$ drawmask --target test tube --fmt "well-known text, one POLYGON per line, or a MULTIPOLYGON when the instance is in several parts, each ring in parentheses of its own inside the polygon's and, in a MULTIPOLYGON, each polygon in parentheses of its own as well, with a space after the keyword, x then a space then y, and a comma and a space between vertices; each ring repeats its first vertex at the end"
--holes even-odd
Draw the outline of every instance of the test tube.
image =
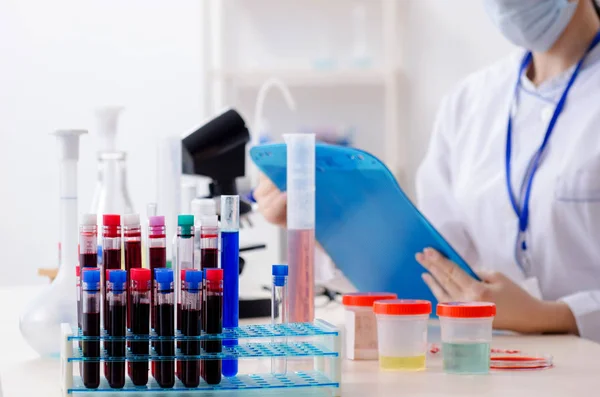
MULTIPOLYGON (((105 214, 103 217, 103 240, 102 247, 103 267, 105 270, 112 269, 121 269, 121 222, 120 215, 110 214, 105 214)), ((103 298, 105 295, 105 285, 104 274, 102 274, 102 288, 103 298)), ((107 310, 105 299, 103 305, 103 314, 105 314, 107 310)), ((104 318, 103 324, 105 329, 107 329, 106 318, 104 318)))
POLYGON ((314 253, 315 237, 314 233, 315 219, 315 134, 284 134, 284 139, 287 145, 287 230, 289 277, 289 321, 294 322, 312 322, 314 318, 314 253))
MULTIPOLYGON (((216 215, 211 215, 202 217, 201 224, 201 265, 203 270, 218 268, 219 262, 218 235, 219 233, 218 224, 218 219, 216 215)), ((206 291, 206 272, 203 284, 202 305, 204 310, 202 312, 202 331, 206 331, 206 300, 207 296, 206 291)), ((205 367, 201 365, 202 377, 204 378, 205 367)), ((201 345, 204 350, 206 347, 206 342, 202 341, 201 345)))
MULTIPOLYGON (((182 310, 181 306, 182 284, 184 280, 182 271, 193 268, 193 255, 194 219, 193 215, 178 215, 178 227, 176 243, 176 265, 175 274, 178 276, 175 289, 177 305, 177 315, 176 326, 179 334, 181 331, 181 324, 182 320, 181 311, 182 310)), ((180 365, 178 363, 178 376, 181 377, 180 365)), ((182 344, 178 343, 180 349, 182 344)))
MULTIPOLYGON (((156 269, 162 268, 166 268, 166 232, 164 216, 149 216, 148 241, 148 248, 149 252, 148 256, 149 260, 149 267, 152 273, 153 286, 152 307, 154 307, 154 299, 156 292, 156 283, 154 282, 156 275, 156 269)), ((155 314, 153 310, 151 314, 151 328, 155 329, 155 314)))
POLYGON ((100 354, 100 303, 101 299, 100 284, 101 279, 100 274, 100 269, 96 268, 84 268, 82 274, 82 334, 84 338, 82 344, 82 355, 85 359, 82 364, 82 379, 85 387, 94 389, 99 387, 100 382, 100 364, 99 360, 100 354))
MULTIPOLYGON (((223 328, 234 328, 238 326, 239 312, 239 200, 239 196, 235 195, 221 195, 221 267, 223 271, 224 278, 223 282, 224 286, 223 291, 223 328)), ((223 360, 222 367, 223 375, 227 377, 232 377, 238 374, 238 364, 237 360, 229 359, 231 360, 223 360)), ((223 342, 225 346, 236 346, 237 340, 227 340, 223 342)))
POLYGON ((159 359, 156 362, 154 377, 161 388, 173 388, 175 381, 175 377, 174 358, 168 359, 164 357, 173 357, 175 354, 174 339, 175 324, 174 323, 174 289, 173 285, 174 277, 172 269, 160 268, 155 270, 156 298, 156 321, 155 330, 158 337, 164 339, 155 343, 155 349, 159 359))
MULTIPOLYGON (((273 265, 272 270, 273 282, 272 286, 271 311, 271 318, 272 324, 284 324, 288 323, 288 301, 287 290, 288 267, 287 265, 273 265), (276 317, 276 313, 278 313, 279 317, 276 317)), ((274 374, 285 374, 287 371, 287 358, 271 358, 271 372, 274 374)))
MULTIPOLYGON (((185 307, 186 306, 182 305, 183 291, 185 290, 185 275, 187 271, 192 269, 183 269, 180 271, 181 289, 178 295, 177 310, 177 314, 176 325, 177 335, 182 336, 182 330, 186 328, 187 315, 185 311, 185 307)), ((177 367, 176 374, 179 379, 182 379, 183 375, 183 364, 184 360, 179 359, 177 362, 177 367)), ((177 348, 182 352, 186 351, 187 341, 177 340, 177 348)))
POLYGON ((126 344, 124 339, 126 334, 126 323, 127 301, 126 287, 127 283, 127 271, 116 269, 110 269, 106 271, 107 286, 106 297, 108 310, 105 314, 107 321, 108 328, 106 330, 109 339, 105 341, 106 356, 112 360, 105 361, 105 376, 111 388, 123 388, 125 383, 125 368, 126 344), (110 341, 110 338, 115 338, 117 341, 110 341))
MULTIPOLYGON (((178 215, 178 225, 176 245, 176 267, 175 271, 177 276, 180 275, 181 270, 193 268, 193 248, 194 226, 194 219, 193 215, 178 215)), ((179 296, 181 289, 181 284, 182 278, 177 278, 176 289, 177 300, 179 303, 179 296)))
POLYGON ((145 386, 148 381, 149 328, 150 320, 150 313, 151 273, 149 269, 141 268, 132 268, 130 272, 131 314, 131 325, 130 329, 132 334, 138 340, 130 342, 130 349, 132 354, 132 358, 128 363, 128 374, 135 386, 145 386))
POLYGON ((90 267, 98 267, 98 255, 97 244, 98 240, 97 223, 97 214, 84 214, 80 225, 79 244, 79 260, 81 268, 90 267))
MULTIPOLYGON (((141 227, 139 214, 126 214, 122 216, 123 226, 123 230, 125 266, 125 269, 129 275, 130 269, 143 267, 142 266, 141 227)), ((128 304, 127 327, 131 327, 131 294, 128 297, 128 304)))
MULTIPOLYGON (((77 316, 78 332, 77 334, 79 335, 81 331, 81 318, 82 314, 81 301, 81 287, 80 266, 76 266, 76 288, 77 310, 77 316)), ((79 343, 79 344, 81 348, 81 343, 79 343)))
POLYGON ((212 199, 194 199, 191 203, 191 208, 195 223, 194 228, 195 231, 194 236, 194 269, 202 269, 201 262, 201 221, 204 216, 212 216, 216 215, 215 201, 212 199))
MULTIPOLYGON (((77 335, 79 336, 82 331, 82 317, 81 294, 82 294, 81 287, 80 266, 76 266, 76 288, 77 310, 77 326, 78 324, 77 335)), ((81 362, 80 361, 79 366, 80 374, 82 371, 81 362)), ((78 343, 79 348, 81 349, 81 339, 78 343)))
MULTIPOLYGON (((197 337, 201 335, 202 299, 203 271, 199 270, 190 270, 185 271, 185 287, 183 290, 182 304, 183 308, 182 316, 185 317, 184 323, 185 325, 182 329, 182 333, 184 337, 197 337)), ((190 388, 199 386, 200 366, 200 361, 197 359, 188 359, 182 361, 182 373, 181 378, 183 385, 190 388)), ((185 343, 182 353, 186 356, 196 356, 200 355, 200 342, 197 340, 188 340, 185 343)))
MULTIPOLYGON (((205 333, 209 335, 217 335, 222 333, 223 307, 223 269, 207 269, 205 274, 206 286, 206 304, 203 309, 206 320, 206 326, 205 333)), ((201 365, 203 369, 204 379, 209 385, 219 384, 221 380, 221 376, 222 368, 220 359, 206 359, 201 365)), ((222 353, 222 344, 221 340, 209 340, 205 342, 205 353, 222 353)))

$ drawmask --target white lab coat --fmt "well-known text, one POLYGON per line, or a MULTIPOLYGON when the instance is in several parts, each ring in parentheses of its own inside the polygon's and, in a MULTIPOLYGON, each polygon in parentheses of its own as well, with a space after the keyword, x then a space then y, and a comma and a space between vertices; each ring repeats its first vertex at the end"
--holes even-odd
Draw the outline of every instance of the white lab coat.
MULTIPOLYGON (((505 154, 508 110, 513 100, 514 87, 523 53, 519 53, 467 78, 443 102, 436 121, 428 152, 418 172, 417 181, 418 206, 471 266, 491 269, 504 273, 519 284, 528 279, 535 279, 543 300, 564 300, 574 313, 581 336, 600 342, 600 46, 597 46, 589 55, 568 97, 566 105, 557 123, 545 157, 534 179, 530 202, 530 213, 527 240, 532 264, 523 272, 515 263, 515 239, 518 228, 518 220, 510 203, 505 180, 505 154)), ((512 178, 514 191, 518 194, 525 169, 533 153, 538 149, 558 100, 571 74, 572 69, 536 88, 524 75, 521 80, 520 101, 513 122, 512 178)))

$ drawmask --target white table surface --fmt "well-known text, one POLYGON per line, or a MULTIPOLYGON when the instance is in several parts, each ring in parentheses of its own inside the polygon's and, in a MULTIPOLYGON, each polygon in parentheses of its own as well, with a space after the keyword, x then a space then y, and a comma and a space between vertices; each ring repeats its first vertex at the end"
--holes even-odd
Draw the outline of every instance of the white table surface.
MULTIPOLYGON (((496 396, 500 397, 539 396, 586 396, 599 395, 600 383, 600 345, 586 340, 570 336, 530 336, 504 335, 494 337, 493 348, 520 349, 526 352, 551 354, 554 358, 555 367, 549 370, 513 372, 495 372, 486 376, 465 376, 444 374, 441 369, 441 361, 439 357, 428 359, 428 370, 421 372, 380 372, 376 361, 343 361, 342 396, 496 396)), ((18 325, 18 319, 26 299, 39 291, 39 287, 0 288, 0 376, 4 397, 21 396, 60 396, 58 359, 41 358, 29 347, 21 336, 18 325)), ((342 319, 342 308, 335 303, 317 311, 317 316, 339 325, 342 319)))

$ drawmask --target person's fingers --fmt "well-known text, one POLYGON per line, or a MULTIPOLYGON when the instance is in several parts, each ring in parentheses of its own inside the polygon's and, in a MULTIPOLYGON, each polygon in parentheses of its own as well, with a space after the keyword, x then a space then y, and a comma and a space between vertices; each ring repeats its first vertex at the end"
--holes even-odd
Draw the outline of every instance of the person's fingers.
POLYGON ((287 195, 278 191, 275 191, 265 196, 264 196, 262 200, 258 202, 259 210, 263 215, 267 221, 274 224, 283 226, 286 222, 287 208, 287 195))
POLYGON ((451 277, 451 273, 445 271, 445 267, 438 264, 438 261, 448 260, 444 258, 442 259, 429 256, 423 253, 418 253, 416 256, 416 260, 426 269, 427 269, 439 285, 441 285, 445 291, 447 291, 449 295, 457 299, 462 295, 462 289, 451 277))
POLYGON ((496 283, 502 281, 507 277, 502 273, 487 269, 474 269, 474 271, 481 280, 487 283, 496 283))
POLYGON ((422 278, 438 301, 439 302, 445 302, 452 301, 451 297, 435 279, 432 275, 427 273, 423 273, 422 278))
POLYGON ((263 174, 259 174, 259 183, 255 190, 253 194, 257 201, 261 199, 275 191, 276 192, 280 192, 270 179, 263 174))
POLYGON ((429 271, 441 282, 445 284, 443 280, 450 280, 453 282, 462 290, 472 287, 477 281, 465 272, 456 264, 446 258, 436 250, 432 248, 426 248, 424 251, 424 255, 427 263, 436 271, 444 274, 436 275, 435 272, 428 268, 429 271))

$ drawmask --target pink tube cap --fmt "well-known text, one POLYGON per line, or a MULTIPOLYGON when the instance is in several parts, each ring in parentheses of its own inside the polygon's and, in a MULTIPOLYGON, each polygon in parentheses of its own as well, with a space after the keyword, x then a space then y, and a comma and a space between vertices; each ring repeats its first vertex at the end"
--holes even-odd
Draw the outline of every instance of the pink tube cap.
POLYGON ((154 227, 160 227, 165 225, 165 220, 164 216, 153 216, 149 217, 149 226, 154 227))

